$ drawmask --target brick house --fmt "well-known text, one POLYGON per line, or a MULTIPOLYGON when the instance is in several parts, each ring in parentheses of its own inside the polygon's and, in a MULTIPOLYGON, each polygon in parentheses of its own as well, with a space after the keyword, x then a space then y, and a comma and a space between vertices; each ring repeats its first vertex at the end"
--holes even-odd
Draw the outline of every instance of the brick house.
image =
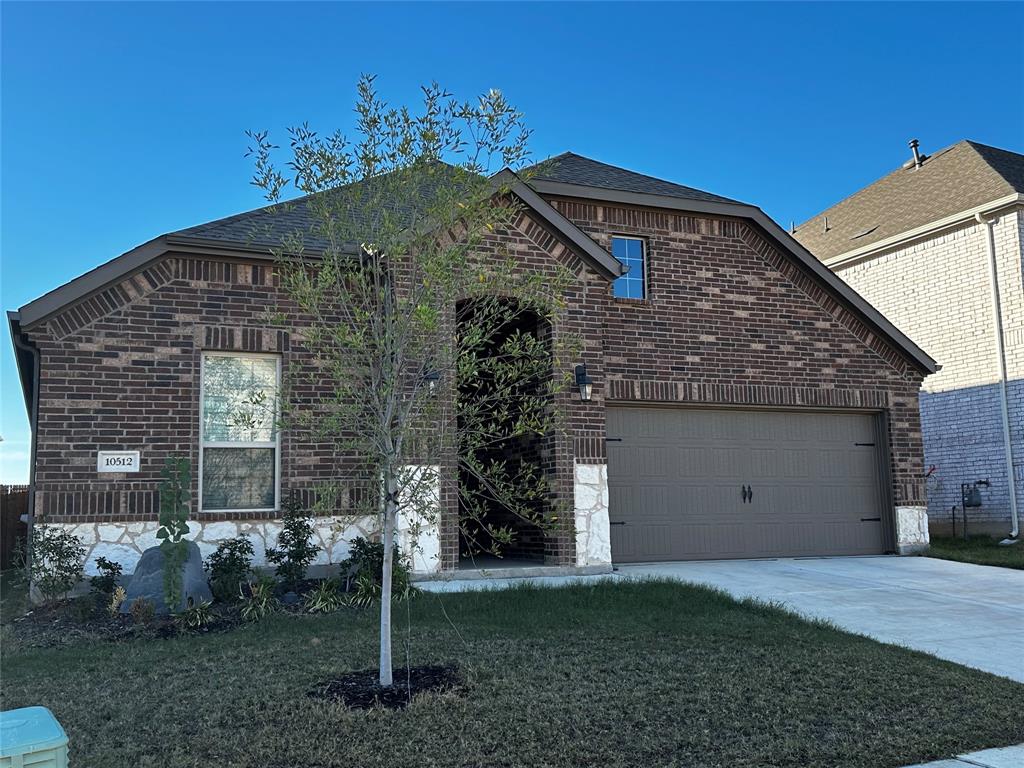
POLYGON ((991 485, 979 487, 981 507, 968 507, 971 530, 1002 534, 1017 532, 1017 511, 1024 503, 1024 155, 964 140, 929 156, 921 154, 914 140, 912 157, 900 168, 797 227, 794 237, 940 362, 942 370, 926 380, 920 400, 926 464, 936 468, 929 480, 929 519, 934 532, 949 533, 954 513, 961 520, 961 484, 986 479, 991 485))
MULTIPOLYGON (((531 269, 558 259, 576 275, 563 323, 583 340, 582 359, 595 385, 591 401, 567 392, 556 404, 565 412, 566 434, 553 438, 547 464, 560 499, 571 510, 537 547, 511 554, 520 563, 602 573, 615 562, 674 559, 905 552, 928 542, 917 390, 936 366, 927 355, 756 207, 567 153, 527 184, 512 183, 525 208, 513 231, 495 232, 531 269)), ((166 456, 189 455, 193 466, 195 538, 206 555, 222 539, 244 533, 254 540, 258 563, 277 534, 281 492, 301 492, 329 476, 334 458, 284 432, 250 444, 217 443, 200 427, 211 396, 230 386, 217 372, 227 366, 273 388, 282 364, 302 363, 306 351, 288 329, 267 326, 266 310, 286 306, 269 251, 274 223, 262 209, 157 237, 9 314, 24 391, 33 425, 32 508, 35 520, 70 527, 92 550, 130 566, 154 540, 159 471, 166 456), (203 477, 222 470, 207 460, 219 450, 233 468, 207 491, 203 477)), ((445 573, 461 564, 457 503, 448 477, 439 489, 440 523, 429 531, 415 570, 445 573)), ((372 530, 373 520, 318 520, 323 563, 343 558, 350 536, 372 530)), ((290 224, 302 221, 302 205, 290 212, 290 224)))

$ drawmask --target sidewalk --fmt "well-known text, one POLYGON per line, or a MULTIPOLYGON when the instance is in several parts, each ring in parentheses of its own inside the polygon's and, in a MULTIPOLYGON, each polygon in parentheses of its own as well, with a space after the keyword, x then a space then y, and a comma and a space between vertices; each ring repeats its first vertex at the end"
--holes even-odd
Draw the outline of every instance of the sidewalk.
POLYGON ((917 764, 905 768, 968 768, 972 766, 976 768, 1019 768, 1024 765, 1024 744, 1002 748, 989 749, 957 756, 958 757, 922 764, 917 764))

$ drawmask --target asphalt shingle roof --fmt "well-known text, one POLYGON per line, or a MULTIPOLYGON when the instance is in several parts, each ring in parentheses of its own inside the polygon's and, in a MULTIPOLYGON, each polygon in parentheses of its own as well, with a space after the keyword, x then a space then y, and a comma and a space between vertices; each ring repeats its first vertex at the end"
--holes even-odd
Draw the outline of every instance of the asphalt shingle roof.
POLYGON ((550 181, 623 191, 705 201, 734 203, 738 201, 701 190, 660 179, 601 162, 570 152, 566 152, 532 167, 534 174, 531 179, 550 181))
POLYGON ((848 252, 1015 193, 1024 193, 1024 155, 969 141, 962 141, 929 156, 919 169, 901 167, 800 225, 793 235, 820 260, 827 261, 848 252))

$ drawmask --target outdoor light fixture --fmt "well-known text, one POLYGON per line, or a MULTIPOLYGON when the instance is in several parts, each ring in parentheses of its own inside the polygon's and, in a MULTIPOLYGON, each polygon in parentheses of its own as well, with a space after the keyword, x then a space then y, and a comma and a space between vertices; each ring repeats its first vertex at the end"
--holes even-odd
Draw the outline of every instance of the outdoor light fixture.
POLYGON ((575 382, 579 389, 581 401, 590 401, 592 397, 593 385, 593 380, 587 374, 586 363, 575 366, 575 382))
POLYGON ((430 370, 423 374, 422 380, 427 384, 430 393, 434 392, 440 379, 440 373, 434 370, 430 370))

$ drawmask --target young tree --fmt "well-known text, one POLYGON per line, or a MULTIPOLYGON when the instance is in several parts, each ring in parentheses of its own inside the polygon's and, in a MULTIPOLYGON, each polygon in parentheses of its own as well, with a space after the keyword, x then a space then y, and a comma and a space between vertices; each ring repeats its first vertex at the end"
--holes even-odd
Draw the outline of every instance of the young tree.
POLYGON ((472 545, 496 551, 516 535, 509 525, 490 525, 487 512, 498 507, 542 529, 553 525, 552 491, 536 457, 518 455, 513 448, 524 440, 549 438, 557 428, 551 400, 569 378, 559 356, 575 342, 567 335, 535 328, 557 329, 569 275, 564 269, 525 270, 501 243, 523 212, 519 201, 493 172, 523 166, 528 156, 523 116, 494 89, 473 102, 458 102, 435 84, 424 88, 421 111, 389 106, 378 96, 371 75, 359 79, 355 139, 336 133, 324 137, 306 125, 291 129, 286 165, 276 164, 278 149, 265 132, 249 132, 256 184, 281 216, 271 228, 281 283, 295 306, 273 320, 291 328, 313 357, 312 367, 289 369, 282 398, 283 424, 331 446, 338 469, 333 481, 317 490, 320 509, 379 515, 384 556, 380 618, 380 685, 392 685, 391 627, 392 567, 397 524, 401 518, 412 534, 437 522, 440 476, 458 474, 462 530, 472 545), (290 184, 306 196, 281 204, 290 184), (313 221, 283 232, 277 222, 313 221))

